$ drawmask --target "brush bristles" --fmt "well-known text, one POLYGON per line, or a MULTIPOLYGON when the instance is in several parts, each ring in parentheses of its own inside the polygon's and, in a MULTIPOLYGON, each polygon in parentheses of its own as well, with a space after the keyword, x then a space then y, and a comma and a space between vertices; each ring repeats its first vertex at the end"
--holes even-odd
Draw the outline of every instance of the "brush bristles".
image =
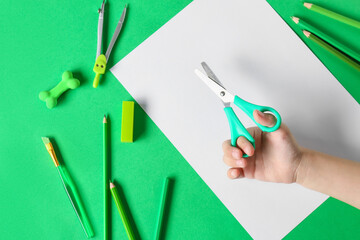
POLYGON ((45 145, 49 143, 50 143, 50 141, 48 137, 42 137, 42 140, 45 145))

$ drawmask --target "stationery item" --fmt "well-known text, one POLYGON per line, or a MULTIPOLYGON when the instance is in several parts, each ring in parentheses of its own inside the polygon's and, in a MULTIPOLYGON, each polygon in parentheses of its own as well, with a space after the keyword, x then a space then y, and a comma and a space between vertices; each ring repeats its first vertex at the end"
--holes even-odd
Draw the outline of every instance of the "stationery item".
POLYGON ((336 20, 351 26, 358 28, 360 28, 360 22, 356 20, 350 18, 337 13, 324 8, 314 4, 305 2, 304 5, 307 8, 313 11, 318 13, 336 20))
POLYGON ((109 232, 108 234, 109 229, 108 228, 108 223, 109 201, 108 199, 109 193, 108 178, 109 180, 108 171, 108 149, 109 151, 108 144, 108 125, 106 116, 104 114, 103 123, 103 173, 104 201, 104 239, 107 240, 109 232))
POLYGON ((79 194, 72 179, 65 166, 60 164, 57 158, 52 144, 48 137, 41 137, 45 145, 47 150, 51 157, 54 163, 57 168, 59 175, 68 197, 78 218, 85 233, 88 239, 94 236, 94 233, 82 202, 79 194))
POLYGON ((315 43, 317 44, 329 52, 343 61, 353 68, 359 71, 360 71, 360 65, 339 51, 335 48, 316 36, 312 33, 308 31, 304 30, 303 31, 304 35, 315 43))
POLYGON ((77 88, 80 84, 79 80, 75 78, 73 78, 73 74, 69 71, 65 71, 62 75, 62 79, 59 84, 49 91, 44 91, 40 92, 39 96, 40 100, 45 101, 48 108, 51 109, 57 105, 57 100, 58 98, 61 94, 69 89, 73 89, 77 88))
POLYGON ((100 80, 100 75, 104 74, 106 70, 106 65, 113 47, 116 41, 122 27, 125 18, 127 6, 126 4, 125 7, 123 11, 112 38, 107 50, 105 54, 101 54, 102 46, 102 42, 103 22, 104 14, 105 0, 104 0, 100 9, 98 10, 99 14, 98 27, 97 46, 97 50, 96 59, 93 70, 96 74, 93 83, 93 88, 97 88, 98 85, 100 80))
POLYGON ((155 240, 160 240, 160 238, 162 233, 164 214, 167 203, 169 188, 169 184, 170 180, 167 176, 164 181, 161 198, 161 202, 160 202, 158 218, 156 232, 155 240))
POLYGON ((135 238, 134 232, 133 231, 128 217, 124 208, 124 205, 121 199, 118 194, 116 186, 110 180, 110 190, 113 198, 118 210, 122 221, 124 226, 129 240, 134 240, 135 238))
MULTIPOLYGON (((239 120, 235 114, 230 104, 233 103, 248 115, 254 122, 262 131, 271 132, 275 131, 280 127, 281 123, 281 118, 279 113, 274 109, 270 107, 257 105, 248 102, 235 95, 235 96, 228 92, 221 83, 205 62, 202 62, 201 64, 205 71, 207 76, 197 69, 195 71, 196 75, 221 99, 224 105, 224 110, 229 122, 231 134, 231 142, 232 146, 236 146, 236 142, 238 137, 242 136, 246 138, 255 147, 255 140, 239 120), (260 124, 254 119, 253 114, 254 110, 258 110, 262 112, 270 112, 276 116, 277 121, 275 125, 271 127, 264 126, 260 124)), ((248 157, 248 155, 244 153, 243 157, 248 157)))
POLYGON ((122 104, 122 116, 121 135, 121 142, 133 142, 133 137, 134 117, 134 102, 132 101, 123 101, 122 104))
POLYGON ((348 55, 354 59, 360 62, 360 54, 343 44, 331 37, 316 28, 305 21, 296 17, 292 17, 292 19, 301 29, 306 30, 314 34, 336 48, 348 55))

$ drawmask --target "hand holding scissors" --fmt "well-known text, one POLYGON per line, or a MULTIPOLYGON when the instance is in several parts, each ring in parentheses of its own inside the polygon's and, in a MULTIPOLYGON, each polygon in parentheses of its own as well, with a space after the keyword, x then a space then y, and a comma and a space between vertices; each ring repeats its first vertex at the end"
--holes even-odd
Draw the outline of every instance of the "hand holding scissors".
MULTIPOLYGON (((237 117, 235 113, 230 104, 233 103, 249 116, 258 127, 263 131, 268 132, 272 132, 276 130, 280 127, 281 123, 281 117, 279 113, 274 109, 270 107, 257 105, 248 102, 235 95, 235 96, 230 93, 226 90, 218 79, 204 61, 202 65, 207 75, 206 75, 197 69, 195 71, 196 75, 221 99, 225 107, 224 110, 229 122, 231 134, 231 142, 232 146, 236 146, 236 142, 238 137, 242 136, 246 138, 250 142, 251 142, 255 150, 255 140, 251 135, 246 129, 237 117), (270 112, 275 115, 277 120, 276 124, 272 127, 268 127, 260 124, 254 119, 253 114, 254 110, 258 110, 262 112, 270 112)), ((248 155, 244 154, 243 157, 248 157, 248 155)))

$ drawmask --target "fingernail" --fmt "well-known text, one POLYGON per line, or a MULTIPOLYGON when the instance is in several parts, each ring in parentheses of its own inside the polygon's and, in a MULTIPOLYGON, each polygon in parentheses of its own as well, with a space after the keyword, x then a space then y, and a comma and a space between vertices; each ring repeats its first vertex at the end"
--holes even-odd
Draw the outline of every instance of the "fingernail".
POLYGON ((240 156, 239 151, 235 150, 232 152, 232 155, 235 160, 236 159, 240 159, 240 156))
POLYGON ((253 156, 254 155, 254 151, 251 147, 247 147, 246 150, 247 155, 249 156, 253 156))
POLYGON ((244 161, 242 160, 237 160, 236 163, 237 166, 242 167, 244 166, 244 161))
POLYGON ((234 178, 238 177, 237 176, 237 174, 235 170, 231 171, 231 176, 234 178))
POLYGON ((247 147, 243 150, 245 151, 248 156, 250 153, 251 148, 249 147, 247 147))

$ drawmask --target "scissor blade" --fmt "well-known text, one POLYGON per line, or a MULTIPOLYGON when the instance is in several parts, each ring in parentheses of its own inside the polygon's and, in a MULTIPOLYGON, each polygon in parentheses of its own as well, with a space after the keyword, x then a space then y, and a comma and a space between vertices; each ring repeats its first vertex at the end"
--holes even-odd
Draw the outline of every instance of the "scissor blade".
POLYGON ((97 45, 97 49, 96 58, 96 60, 101 53, 102 43, 103 21, 104 15, 104 10, 105 0, 103 0, 103 2, 100 9, 98 9, 99 16, 98 25, 97 45))
POLYGON ((108 48, 105 55, 106 59, 108 60, 109 57, 113 47, 121 30, 126 14, 127 6, 126 4, 125 7, 123 11, 121 16, 114 33, 108 48))
POLYGON ((207 76, 199 70, 197 69, 195 69, 195 74, 212 90, 223 102, 226 106, 234 101, 234 96, 230 93, 224 88, 214 81, 207 76))
POLYGON ((225 88, 220 81, 213 72, 210 68, 206 63, 207 62, 202 62, 201 64, 206 73, 208 77, 214 81, 219 85, 225 89, 225 88))

